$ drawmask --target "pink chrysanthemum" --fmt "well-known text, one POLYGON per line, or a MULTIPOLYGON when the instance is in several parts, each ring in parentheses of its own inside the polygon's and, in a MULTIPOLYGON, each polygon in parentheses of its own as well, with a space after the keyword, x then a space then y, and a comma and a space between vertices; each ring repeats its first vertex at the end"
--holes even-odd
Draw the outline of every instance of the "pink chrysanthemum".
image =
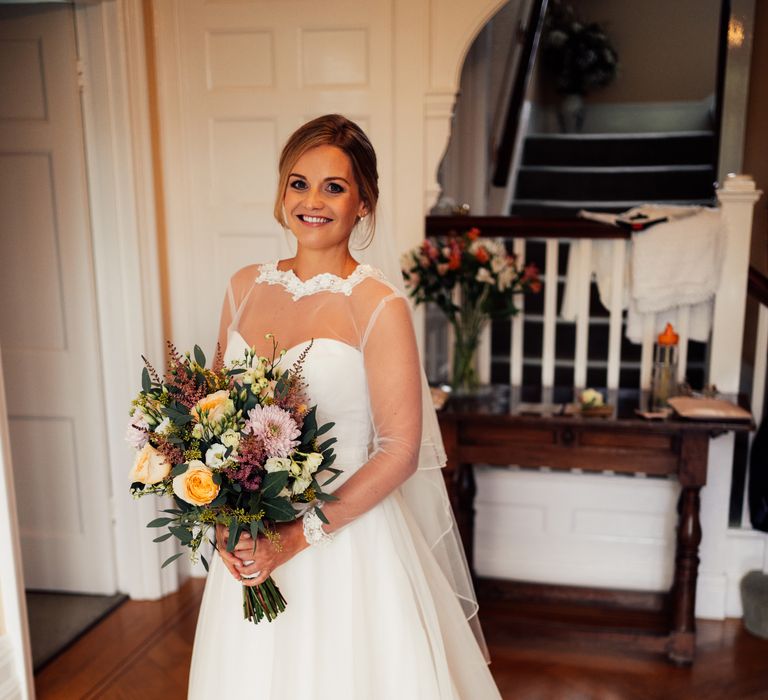
POLYGON ((299 444, 300 431, 295 421, 285 410, 273 405, 263 406, 257 405, 248 412, 248 417, 243 432, 252 434, 262 442, 268 457, 287 457, 292 450, 299 444))

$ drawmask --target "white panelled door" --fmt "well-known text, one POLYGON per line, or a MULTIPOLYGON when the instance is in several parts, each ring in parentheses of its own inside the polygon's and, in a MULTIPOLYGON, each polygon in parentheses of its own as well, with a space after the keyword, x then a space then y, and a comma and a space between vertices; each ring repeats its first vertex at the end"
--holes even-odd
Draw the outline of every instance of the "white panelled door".
POLYGON ((85 165, 73 10, 71 6, 23 7, 0 7, 0 261, 0 331, 26 587, 37 589, 115 593, 115 580, 103 396, 90 236, 86 169, 85 165))
POLYGON ((335 0, 331 7, 313 0, 226 2, 211 0, 173 0, 153 3, 160 102, 160 120, 165 191, 167 195, 168 252, 173 336, 181 348, 197 343, 211 350, 215 338, 222 300, 229 275, 246 264, 274 259, 287 252, 286 236, 272 216, 279 149, 293 130, 307 120, 327 112, 339 112, 357 121, 370 136, 378 153, 382 190, 387 191, 392 149, 392 0, 366 2, 335 0))

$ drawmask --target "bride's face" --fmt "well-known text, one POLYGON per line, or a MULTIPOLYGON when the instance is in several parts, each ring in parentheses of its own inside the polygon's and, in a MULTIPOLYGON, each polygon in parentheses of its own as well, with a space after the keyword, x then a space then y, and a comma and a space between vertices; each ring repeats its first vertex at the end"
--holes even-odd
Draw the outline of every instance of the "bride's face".
POLYGON ((288 226, 297 238, 299 245, 315 249, 329 248, 347 242, 358 217, 364 216, 367 212, 366 206, 361 199, 349 157, 340 149, 334 146, 322 145, 306 151, 297 161, 290 173, 284 197, 284 203, 288 226))

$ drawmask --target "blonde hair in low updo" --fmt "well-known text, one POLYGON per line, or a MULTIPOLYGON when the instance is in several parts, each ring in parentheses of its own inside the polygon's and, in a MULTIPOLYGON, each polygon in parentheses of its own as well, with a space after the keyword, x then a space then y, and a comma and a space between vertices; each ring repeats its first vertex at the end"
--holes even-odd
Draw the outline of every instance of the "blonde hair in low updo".
POLYGON ((309 121, 300 127, 290 136, 281 153, 279 164, 279 178, 274 209, 274 217, 283 228, 288 228, 285 218, 283 203, 289 177, 296 162, 306 151, 319 146, 328 145, 337 147, 349 157, 354 177, 362 200, 369 212, 364 220, 366 231, 360 246, 362 249, 371 243, 375 229, 375 213, 379 192, 376 154, 369 139, 357 124, 339 114, 328 114, 309 121))

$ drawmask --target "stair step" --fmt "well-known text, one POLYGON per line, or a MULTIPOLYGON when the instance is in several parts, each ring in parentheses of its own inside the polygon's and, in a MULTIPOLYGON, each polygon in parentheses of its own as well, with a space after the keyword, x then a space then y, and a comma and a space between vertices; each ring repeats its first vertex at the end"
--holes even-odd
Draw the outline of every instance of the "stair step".
POLYGON ((689 205, 712 206, 716 203, 713 197, 702 199, 666 200, 628 200, 616 201, 594 200, 576 202, 572 201, 548 199, 520 199, 514 201, 510 210, 510 215, 535 218, 560 217, 573 217, 578 215, 579 210, 584 209, 591 211, 619 213, 640 205, 650 203, 676 205, 689 205))
POLYGON ((593 166, 677 164, 704 164, 712 162, 714 155, 714 137, 712 131, 692 131, 688 132, 659 132, 632 134, 529 134, 525 140, 522 161, 524 165, 556 165, 560 164, 593 166))
POLYGON ((518 178, 515 199, 550 199, 579 202, 592 200, 603 201, 643 200, 641 201, 707 199, 713 197, 715 175, 711 166, 690 168, 613 168, 545 167, 521 168, 518 178))

